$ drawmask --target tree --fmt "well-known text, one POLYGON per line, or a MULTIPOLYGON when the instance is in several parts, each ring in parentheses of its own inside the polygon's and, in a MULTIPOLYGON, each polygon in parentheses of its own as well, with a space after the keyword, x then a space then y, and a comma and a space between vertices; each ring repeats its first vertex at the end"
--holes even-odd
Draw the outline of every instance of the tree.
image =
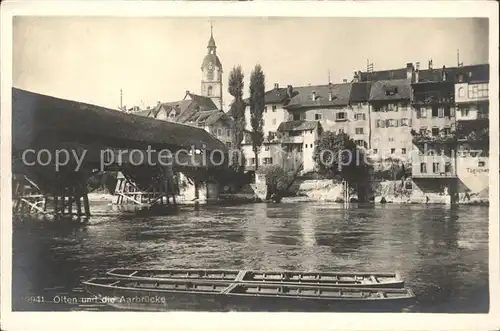
POLYGON ((294 181, 294 171, 285 171, 281 166, 277 165, 269 165, 259 169, 257 172, 264 175, 266 184, 267 191, 266 196, 266 200, 270 199, 275 194, 283 196, 294 181))
POLYGON ((252 147, 255 157, 256 170, 258 167, 258 155, 264 139, 263 126, 263 113, 265 105, 265 76, 260 65, 257 64, 251 74, 250 81, 250 96, 249 100, 250 106, 251 122, 252 134, 251 132, 252 143, 252 147))
POLYGON ((329 131, 325 131, 321 136, 315 145, 313 157, 319 173, 324 175, 329 178, 335 178, 345 180, 352 187, 356 187, 359 201, 366 201, 370 185, 370 168, 366 161, 364 153, 348 135, 344 133, 338 134, 329 131))
POLYGON ((244 75, 241 66, 235 66, 231 71, 229 75, 228 92, 232 95, 234 99, 231 105, 230 112, 234 121, 233 132, 233 144, 234 148, 239 150, 244 137, 244 130, 246 125, 245 120, 245 104, 243 100, 244 79, 244 75))
POLYGON ((232 138, 232 144, 234 153, 232 156, 232 167, 234 171, 241 172, 244 170, 244 165, 245 161, 243 158, 243 153, 241 148, 241 144, 244 138, 244 131, 246 126, 245 115, 245 104, 243 99, 244 79, 244 75, 241 66, 236 66, 230 71, 228 86, 228 91, 234 98, 230 108, 230 113, 233 120, 232 129, 233 133, 232 138))

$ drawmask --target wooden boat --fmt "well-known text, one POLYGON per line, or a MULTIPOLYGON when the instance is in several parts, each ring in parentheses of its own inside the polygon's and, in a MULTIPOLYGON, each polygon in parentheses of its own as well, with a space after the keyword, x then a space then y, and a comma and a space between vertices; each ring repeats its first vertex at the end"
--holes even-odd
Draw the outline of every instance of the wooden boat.
POLYGON ((231 270, 201 269, 144 269, 116 268, 108 271, 107 275, 111 277, 119 277, 123 278, 147 280, 147 279, 156 280, 174 279, 195 281, 199 280, 232 282, 247 283, 271 283, 304 285, 348 287, 395 288, 400 288, 404 287, 404 281, 398 273, 366 273, 312 272, 290 271, 271 271, 231 270))
POLYGON ((405 288, 366 288, 269 284, 241 283, 200 281, 194 282, 187 280, 165 280, 161 281, 119 278, 94 278, 83 283, 87 292, 96 296, 106 303, 116 308, 138 311, 174 311, 178 310, 199 311, 257 311, 282 312, 397 312, 412 304, 415 298, 411 289, 405 288))

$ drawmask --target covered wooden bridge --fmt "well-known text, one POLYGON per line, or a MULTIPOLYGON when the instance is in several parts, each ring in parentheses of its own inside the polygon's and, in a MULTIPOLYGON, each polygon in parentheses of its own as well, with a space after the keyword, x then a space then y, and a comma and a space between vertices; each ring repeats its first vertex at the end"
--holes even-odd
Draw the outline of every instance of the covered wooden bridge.
MULTIPOLYGON (((49 96, 13 88, 12 111, 12 140, 13 174, 16 180, 13 181, 14 196, 30 196, 22 192, 18 192, 16 188, 30 186, 39 194, 53 196, 55 213, 72 213, 72 204, 76 203, 77 215, 89 213, 86 185, 87 179, 97 170, 111 170, 120 171, 142 189, 147 189, 157 184, 164 188, 163 193, 168 195, 170 178, 174 172, 183 172, 188 176, 200 178, 207 175, 213 168, 225 168, 228 150, 224 144, 204 130, 200 128, 138 116, 94 105, 49 96), (160 163, 159 151, 169 151, 162 154, 164 163, 160 163), (165 167, 165 155, 169 155, 168 163, 165 167), (84 211, 80 208, 83 201, 84 211), (150 157, 146 158, 148 152, 150 157)), ((36 202, 24 199, 32 207, 42 212, 46 207, 36 206, 36 202)), ((18 204, 23 205, 22 200, 18 199, 18 204)))

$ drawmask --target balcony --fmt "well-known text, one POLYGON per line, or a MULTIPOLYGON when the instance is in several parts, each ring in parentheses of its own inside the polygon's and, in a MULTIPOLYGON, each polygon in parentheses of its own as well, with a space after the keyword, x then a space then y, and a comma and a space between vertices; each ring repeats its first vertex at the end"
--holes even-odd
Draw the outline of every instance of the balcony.
POLYGON ((415 92, 413 96, 412 104, 417 105, 422 105, 443 104, 454 104, 454 97, 452 93, 448 93, 440 91, 428 91, 426 92, 415 92))
POLYGON ((431 135, 429 131, 423 132, 417 132, 414 130, 412 130, 411 133, 413 137, 412 139, 412 143, 417 146, 422 146, 426 144, 431 145, 452 145, 457 143, 457 135, 453 132, 445 134, 443 130, 437 135, 431 135))
POLYGON ((281 139, 281 143, 286 144, 300 144, 304 143, 304 137, 302 136, 289 136, 287 137, 282 137, 281 139))
POLYGON ((477 131, 473 131, 468 133, 460 132, 458 132, 457 136, 457 140, 458 142, 479 143, 489 143, 489 128, 484 128, 477 131))

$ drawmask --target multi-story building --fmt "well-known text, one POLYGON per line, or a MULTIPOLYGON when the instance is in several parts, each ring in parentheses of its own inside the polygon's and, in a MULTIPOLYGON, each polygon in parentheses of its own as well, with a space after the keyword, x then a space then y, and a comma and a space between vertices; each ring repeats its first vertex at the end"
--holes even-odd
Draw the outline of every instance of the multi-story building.
POLYGON ((456 130, 458 145, 457 149, 456 170, 460 185, 460 192, 479 193, 488 188, 489 182, 489 65, 485 64, 483 65, 465 66, 457 69, 455 87, 455 95, 457 130, 456 130))
POLYGON ((380 156, 383 158, 396 157, 406 158, 410 152, 412 147, 411 138, 412 114, 410 105, 411 93, 411 79, 398 79, 396 80, 385 80, 372 82, 371 87, 369 100, 370 104, 371 149, 373 154, 380 156))
POLYGON ((319 121, 295 120, 281 123, 278 129, 279 135, 279 141, 281 148, 280 152, 283 153, 282 159, 282 166, 286 169, 297 169, 301 167, 302 171, 307 172, 313 171, 315 167, 313 158, 314 150, 314 146, 322 131, 321 125, 319 121))
POLYGON ((369 82, 358 82, 359 77, 356 73, 351 88, 350 98, 349 100, 352 111, 352 121, 351 127, 355 129, 353 131, 351 128, 352 138, 358 146, 364 147, 369 150, 372 148, 371 145, 372 128, 371 123, 371 107, 369 101, 371 85, 369 82))
POLYGON ((412 105, 414 110, 413 129, 414 142, 417 149, 423 153, 413 153, 413 161, 412 176, 421 180, 427 179, 432 181, 441 180, 448 182, 456 177, 455 165, 453 155, 456 140, 454 134, 455 128, 454 83, 455 77, 452 69, 443 68, 435 70, 430 68, 421 72, 417 69, 415 81, 412 85, 413 94, 412 105), (438 156, 430 155, 431 154, 438 154, 438 156))
MULTIPOLYGON (((265 96, 265 105, 263 115, 263 126, 264 140, 263 144, 260 148, 258 155, 259 164, 257 166, 265 165, 282 164, 282 150, 278 140, 278 128, 281 123, 288 120, 288 112, 284 108, 290 99, 294 92, 292 87, 283 88, 279 87, 279 84, 275 84, 272 90, 266 91, 265 96)), ((252 145, 251 134, 252 130, 251 123, 251 112, 248 99, 244 101, 246 102, 245 116, 245 123, 246 133, 242 144, 242 148, 246 161, 246 169, 250 171, 254 170, 256 166, 256 160, 252 145)))

